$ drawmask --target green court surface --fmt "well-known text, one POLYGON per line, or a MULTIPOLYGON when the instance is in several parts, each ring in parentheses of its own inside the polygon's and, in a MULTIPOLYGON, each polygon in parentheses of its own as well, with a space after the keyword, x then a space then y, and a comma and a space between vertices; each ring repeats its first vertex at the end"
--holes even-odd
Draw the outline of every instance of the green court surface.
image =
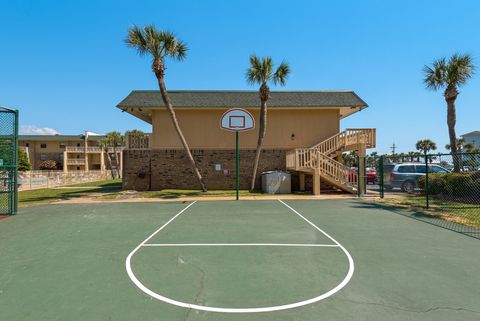
POLYGON ((265 201, 218 201, 60 205, 41 206, 22 209, 18 215, 0 221, 0 321, 24 320, 45 321, 59 320, 164 321, 205 320, 218 321, 241 320, 275 321, 362 320, 376 321, 397 320, 480 320, 480 244, 479 240, 400 215, 390 210, 357 200, 293 200, 283 201, 269 200, 265 201))

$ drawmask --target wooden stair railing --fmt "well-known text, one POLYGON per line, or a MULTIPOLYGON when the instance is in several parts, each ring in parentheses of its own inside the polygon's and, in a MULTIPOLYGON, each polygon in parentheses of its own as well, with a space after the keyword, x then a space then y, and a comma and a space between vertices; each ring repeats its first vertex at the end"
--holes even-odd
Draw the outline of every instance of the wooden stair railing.
POLYGON ((313 171, 318 170, 319 174, 331 184, 335 185, 337 187, 347 191, 352 192, 356 189, 358 181, 357 174, 348 167, 328 156, 314 149, 308 148, 298 148, 293 151, 287 153, 287 167, 296 169, 302 171, 315 172, 313 171))
POLYGON ((329 155, 345 147, 361 143, 365 144, 369 148, 375 147, 376 141, 376 129, 347 129, 334 135, 319 143, 315 145, 310 147, 319 151, 324 154, 329 155))
POLYGON ((358 179, 357 174, 348 167, 337 161, 331 155, 335 152, 353 146, 360 144, 364 144, 366 148, 373 148, 376 144, 376 129, 347 129, 335 135, 334 135, 319 143, 309 148, 297 148, 287 152, 286 159, 287 170, 288 169, 312 173, 317 171, 322 178, 330 184, 349 192, 354 192, 358 185, 358 179))

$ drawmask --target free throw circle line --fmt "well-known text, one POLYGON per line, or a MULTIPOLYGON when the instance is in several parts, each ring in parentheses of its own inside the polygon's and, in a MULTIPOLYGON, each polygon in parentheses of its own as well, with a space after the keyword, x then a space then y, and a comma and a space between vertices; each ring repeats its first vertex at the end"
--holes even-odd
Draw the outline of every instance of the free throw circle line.
POLYGON ((334 239, 284 202, 280 200, 279 201, 294 212, 319 231, 326 235, 330 239, 346 254, 349 264, 349 270, 346 276, 342 282, 332 289, 316 297, 306 300, 284 305, 266 307, 248 308, 228 308, 205 306, 178 301, 161 295, 151 290, 141 283, 134 274, 131 267, 131 259, 136 252, 149 240, 185 211, 197 201, 193 202, 183 209, 136 247, 127 257, 125 264, 128 275, 134 284, 141 290, 148 295, 158 300, 177 306, 192 309, 210 312, 233 313, 254 313, 280 311, 308 305, 322 300, 329 297, 337 292, 345 286, 350 280, 353 274, 354 269, 354 265, 352 257, 344 247, 334 239))

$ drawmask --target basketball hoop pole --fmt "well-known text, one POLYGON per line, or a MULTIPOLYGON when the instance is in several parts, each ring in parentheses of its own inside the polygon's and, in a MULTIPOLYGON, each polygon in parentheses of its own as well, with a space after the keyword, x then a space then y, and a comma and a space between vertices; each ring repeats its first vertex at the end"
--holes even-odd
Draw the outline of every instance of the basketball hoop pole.
POLYGON ((235 131, 236 139, 236 200, 239 200, 239 135, 238 131, 235 131))
POLYGON ((236 196, 236 200, 239 200, 239 136, 239 132, 251 130, 255 128, 255 121, 251 113, 244 109, 240 108, 232 108, 224 112, 220 120, 220 128, 227 130, 231 132, 234 131, 235 133, 236 147, 235 156, 236 178, 235 176, 236 196))

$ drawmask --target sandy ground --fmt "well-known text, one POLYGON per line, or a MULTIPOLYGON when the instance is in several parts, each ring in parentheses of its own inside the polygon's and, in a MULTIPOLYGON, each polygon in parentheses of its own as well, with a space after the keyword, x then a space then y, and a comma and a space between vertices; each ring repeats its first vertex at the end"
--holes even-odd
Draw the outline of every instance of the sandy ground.
MULTIPOLYGON (((190 197, 168 198, 139 198, 133 197, 129 198, 109 199, 103 199, 96 197, 88 197, 76 198, 54 202, 53 204, 73 204, 96 203, 123 203, 152 202, 161 202, 184 201, 217 201, 234 200, 234 197, 212 196, 200 196, 198 197, 190 197)), ((275 200, 279 199, 286 200, 300 200, 345 199, 357 199, 357 195, 347 194, 325 194, 317 196, 311 195, 272 195, 250 196, 241 196, 240 200, 275 200)))

